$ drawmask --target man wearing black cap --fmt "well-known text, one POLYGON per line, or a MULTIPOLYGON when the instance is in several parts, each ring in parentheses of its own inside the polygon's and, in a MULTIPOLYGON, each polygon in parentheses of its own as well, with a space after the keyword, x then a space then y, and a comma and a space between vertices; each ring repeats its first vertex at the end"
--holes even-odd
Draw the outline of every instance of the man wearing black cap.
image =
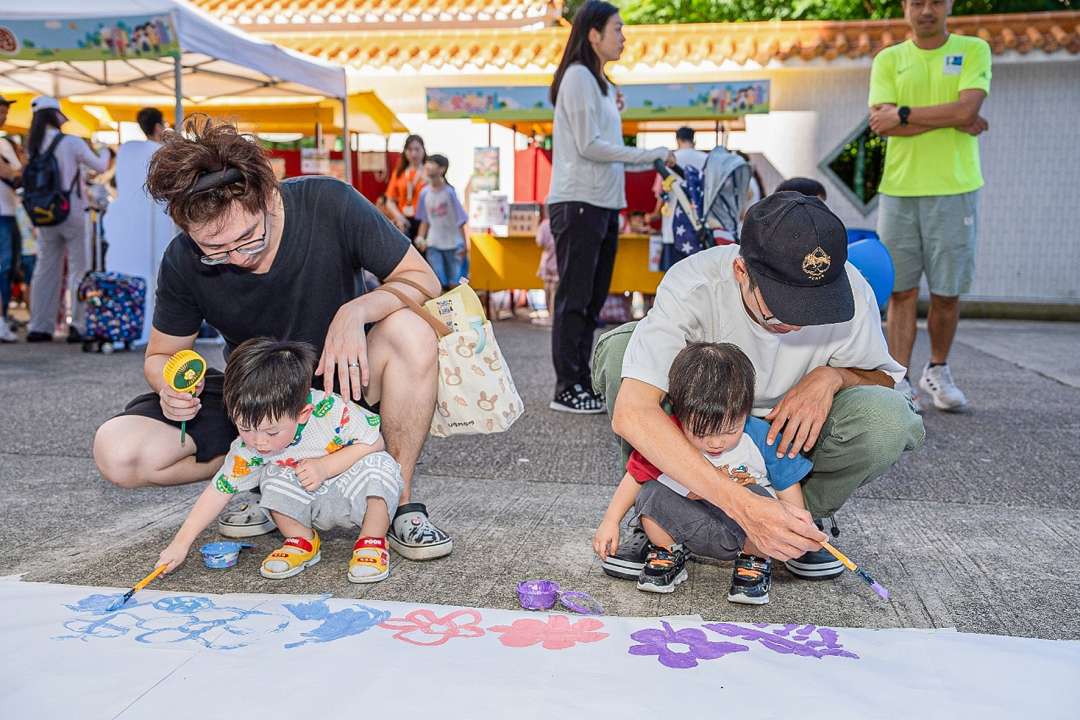
MULTIPOLYGON (((844 568, 821 548, 821 520, 834 514, 857 488, 887 472, 903 452, 920 446, 924 438, 923 424, 908 401, 893 388, 905 371, 888 353, 872 289, 856 268, 848 264, 845 226, 819 199, 781 191, 750 207, 739 245, 716 247, 681 261, 666 274, 649 314, 635 327, 624 326, 600 338, 594 362, 594 386, 606 393, 614 431, 624 440, 624 452, 633 447, 669 476, 725 512, 745 530, 749 539, 769 555, 787 561, 788 570, 800 577, 818 579, 838 576, 844 568), (668 419, 662 407, 672 358, 690 341, 735 343, 751 360, 756 374, 753 414, 772 423, 767 442, 779 455, 806 452, 815 465, 802 485, 808 512, 747 492, 731 481, 723 480, 668 419)), ((631 537, 613 558, 623 566, 640 561, 637 538, 631 537)))

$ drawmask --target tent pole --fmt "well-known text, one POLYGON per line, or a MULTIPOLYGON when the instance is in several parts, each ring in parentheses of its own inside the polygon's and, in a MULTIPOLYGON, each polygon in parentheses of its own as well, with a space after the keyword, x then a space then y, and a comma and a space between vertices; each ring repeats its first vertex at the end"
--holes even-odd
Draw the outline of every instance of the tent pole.
POLYGON ((343 118, 342 127, 344 139, 343 150, 345 182, 350 185, 354 184, 353 183, 351 137, 349 127, 349 115, 348 96, 341 98, 343 113, 343 118))
POLYGON ((180 133, 183 125, 184 115, 182 100, 182 64, 179 52, 174 58, 174 83, 175 99, 174 122, 174 129, 180 133))

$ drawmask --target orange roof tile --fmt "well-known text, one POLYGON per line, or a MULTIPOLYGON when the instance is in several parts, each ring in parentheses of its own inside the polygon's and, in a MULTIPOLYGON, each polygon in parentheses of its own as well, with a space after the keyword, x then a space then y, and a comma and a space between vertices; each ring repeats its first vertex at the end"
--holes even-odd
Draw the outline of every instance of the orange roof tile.
MULTIPOLYGON (((908 37, 908 28, 902 20, 842 22, 786 22, 631 26, 626 29, 627 41, 620 64, 626 68, 674 65, 684 62, 699 65, 732 63, 765 65, 772 62, 854 59, 868 57, 908 37)), ((304 32, 274 30, 265 35, 279 44, 352 67, 363 72, 432 68, 461 70, 469 66, 512 71, 551 72, 561 56, 568 31, 565 27, 548 27, 532 30, 481 29, 443 30, 396 30, 304 32)), ((1080 53, 1080 10, 1043 13, 961 16, 950 19, 951 32, 977 36, 987 41, 996 55, 1012 50, 1019 53, 1080 53)), ((227 3, 266 2, 270 0, 200 0, 227 3)), ((321 0, 325 2, 368 2, 372 0, 321 0)))
POLYGON ((562 13, 562 0, 188 0, 193 4, 229 23, 251 30, 314 29, 329 26, 339 30, 356 30, 428 27, 520 27, 538 24, 554 25, 562 13))

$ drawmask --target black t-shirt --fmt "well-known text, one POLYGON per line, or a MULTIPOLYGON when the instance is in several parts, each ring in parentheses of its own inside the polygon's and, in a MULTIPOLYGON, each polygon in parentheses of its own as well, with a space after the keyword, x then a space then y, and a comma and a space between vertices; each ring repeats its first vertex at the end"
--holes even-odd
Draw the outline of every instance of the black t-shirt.
POLYGON ((160 332, 178 337, 196 334, 204 319, 217 329, 227 342, 226 356, 243 341, 260 336, 309 342, 321 354, 327 330, 338 309, 356 296, 356 273, 363 268, 384 280, 405 256, 410 243, 372 204, 347 184, 329 177, 306 177, 287 180, 280 184, 285 223, 278 251, 268 272, 259 275, 227 264, 208 266, 200 262, 202 252, 186 233, 177 234, 166 249, 159 273, 153 324, 160 332))

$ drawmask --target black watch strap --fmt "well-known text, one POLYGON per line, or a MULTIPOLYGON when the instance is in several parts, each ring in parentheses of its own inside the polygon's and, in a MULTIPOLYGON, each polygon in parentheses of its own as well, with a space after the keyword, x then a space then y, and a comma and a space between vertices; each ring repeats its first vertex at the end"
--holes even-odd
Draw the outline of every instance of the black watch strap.
POLYGON ((907 106, 902 106, 898 108, 898 114, 901 127, 908 125, 911 108, 907 106))

